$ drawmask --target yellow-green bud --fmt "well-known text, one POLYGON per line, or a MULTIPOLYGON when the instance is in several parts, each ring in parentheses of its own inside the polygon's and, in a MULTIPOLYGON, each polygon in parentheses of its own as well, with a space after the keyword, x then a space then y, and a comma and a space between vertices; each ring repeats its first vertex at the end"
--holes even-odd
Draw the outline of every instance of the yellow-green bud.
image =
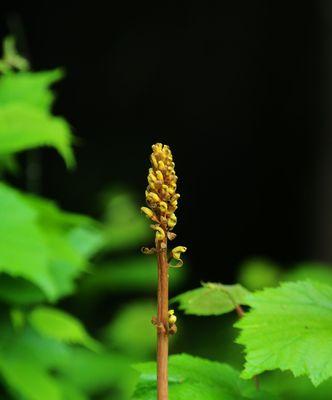
POLYGON ((153 211, 150 209, 146 207, 141 207, 141 211, 149 218, 152 218, 154 215, 153 211))
POLYGON ((163 229, 158 225, 151 225, 151 228, 155 230, 156 232, 156 240, 159 241, 163 240, 165 237, 165 233, 163 229))
POLYGON ((163 213, 167 211, 168 208, 167 203, 162 201, 161 203, 160 201, 159 207, 161 212, 163 212, 163 213))
POLYGON ((147 200, 153 203, 155 203, 160 202, 160 198, 159 197, 156 193, 152 192, 149 192, 147 196, 147 200))
POLYGON ((168 220, 168 227, 171 229, 173 229, 177 222, 177 218, 174 213, 172 214, 171 214, 168 220))
POLYGON ((178 246, 174 248, 171 252, 172 257, 177 260, 180 260, 181 256, 182 253, 186 252, 187 248, 183 246, 178 246))

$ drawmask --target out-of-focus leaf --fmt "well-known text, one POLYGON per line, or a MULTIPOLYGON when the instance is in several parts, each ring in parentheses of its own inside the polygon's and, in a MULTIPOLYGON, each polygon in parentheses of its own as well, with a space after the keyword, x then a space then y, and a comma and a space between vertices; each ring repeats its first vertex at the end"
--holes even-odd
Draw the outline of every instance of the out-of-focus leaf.
POLYGON ((19 170, 19 166, 14 156, 10 154, 6 155, 0 156, 0 175, 4 173, 4 172, 8 172, 12 174, 17 174, 17 173, 19 170))
POLYGON ((2 273, 0 276, 0 300, 4 302, 16 305, 28 305, 38 303, 43 301, 46 299, 45 294, 42 289, 31 282, 27 280, 16 277, 12 277, 9 275, 2 273))
POLYGON ((63 72, 59 69, 54 70, 37 72, 32 72, 8 73, 0 77, 0 107, 4 105, 15 103, 23 103, 47 111, 50 109, 54 99, 54 92, 48 87, 52 84, 58 81, 63 77, 63 72))
POLYGON ((132 372, 128 362, 122 355, 118 354, 103 352, 98 354, 81 348, 76 348, 71 350, 71 358, 66 360, 60 367, 61 374, 72 383, 83 391, 91 395, 102 392, 112 387, 123 388, 123 391, 127 391, 126 386, 130 386, 132 381, 136 375, 132 372))
POLYGON ((23 358, 17 358, 13 359, 9 357, 5 359, 0 359, 0 371, 9 386, 14 389, 27 400, 62 400, 61 390, 57 383, 55 378, 54 378, 44 370, 36 363, 31 360, 26 360, 23 358))
POLYGON ((61 387, 62 400, 89 400, 89 397, 81 390, 75 386, 69 381, 65 379, 58 379, 59 381, 60 389, 61 387))
POLYGON ((302 263, 297 265, 293 268, 286 272, 282 278, 283 281, 296 281, 309 279, 313 281, 324 283, 332 286, 332 267, 328 265, 322 263, 314 262, 308 263, 302 263))
POLYGON ((27 204, 18 192, 0 182, 0 270, 14 277, 18 276, 26 279, 34 283, 38 286, 52 299, 55 294, 55 290, 50 272, 48 268, 48 262, 50 254, 48 247, 44 240, 42 233, 36 223, 37 215, 35 211, 27 204))
POLYGON ((98 344, 86 331, 81 322, 69 314, 61 310, 54 308, 41 306, 34 309, 28 316, 30 323, 35 330, 44 336, 68 343, 75 343, 83 345, 91 349, 95 350, 99 348, 98 344))
POLYGON ((102 245, 103 239, 101 229, 95 221, 85 216, 77 214, 65 212, 61 210, 51 201, 34 196, 24 196, 28 202, 38 213, 37 221, 42 231, 45 241, 48 246, 50 253, 50 257, 49 268, 55 288, 55 297, 58 298, 62 296, 70 294, 74 289, 74 283, 79 274, 87 268, 88 262, 88 258, 102 245))
POLYGON ((22 103, 17 103, 13 104, 7 104, 0 107, 0 155, 2 156, 37 147, 44 146, 52 146, 60 153, 69 167, 74 165, 74 157, 71 146, 72 142, 72 137, 70 128, 65 120, 47 113, 35 107, 22 103))
POLYGON ((154 353, 156 346, 156 331, 151 322, 152 315, 156 315, 157 308, 155 303, 150 301, 141 301, 139 302, 131 303, 122 308, 115 318, 107 327, 105 333, 105 338, 110 347, 114 348, 131 357, 140 360, 144 359, 150 356, 154 353))
POLYGON ((104 217, 105 231, 106 245, 109 250, 121 250, 132 247, 144 245, 144 241, 148 240, 150 233, 152 237, 149 226, 139 211, 139 205, 135 203, 132 197, 127 192, 114 190, 107 193, 106 198, 104 201, 106 209, 104 217))
POLYGON ((291 373, 276 371, 259 377, 260 379, 260 388, 270 388, 273 392, 277 393, 282 400, 326 400, 330 398, 332 391, 332 379, 329 379, 321 384, 319 387, 314 387, 307 377, 299 377, 295 378, 291 373))
POLYGON ((14 329, 18 330, 23 328, 25 324, 25 315, 22 310, 14 308, 10 311, 10 316, 12 324, 14 328, 14 329))
MULTIPOLYGON (((115 261, 99 266, 91 271, 91 273, 82 284, 81 288, 84 293, 96 294, 103 291, 122 292, 147 292, 155 290, 157 283, 157 262, 155 257, 151 256, 140 255, 134 258, 126 259, 119 261, 115 261)), ((169 273, 171 290, 177 288, 182 284, 186 277, 186 272, 185 267, 180 269, 170 269, 169 273)))
POLYGON ((245 369, 241 375, 248 379, 264 371, 278 369, 283 370, 291 370, 295 376, 308 375, 315 386, 332 376, 332 360, 330 356, 332 352, 332 342, 331 338, 332 326, 332 287, 314 282, 307 281, 283 283, 280 287, 267 289, 247 296, 249 304, 252 308, 236 325, 242 330, 237 342, 245 346, 246 358, 245 369))
POLYGON ((239 274, 239 282, 252 291, 264 288, 265 287, 272 287, 277 285, 281 277, 282 272, 278 266, 271 262, 267 260, 260 258, 255 258, 247 261, 241 266, 239 274))
POLYGON ((68 235, 68 239, 72 246, 84 257, 88 259, 93 255, 103 248, 105 244, 105 239, 103 233, 101 229, 93 226, 78 226, 70 231, 68 235))
POLYGON ((205 283, 202 287, 186 292, 175 297, 172 301, 179 303, 179 309, 184 310, 186 314, 191 314, 204 316, 211 315, 221 315, 234 310, 237 305, 247 305, 246 298, 249 293, 249 291, 239 284, 233 285, 225 285, 218 283, 205 283))
MULTIPOLYGON (((227 400, 254 399, 271 399, 276 397, 269 394, 256 391, 252 383, 241 380, 238 372, 228 365, 184 354, 169 357, 169 396, 170 400, 212 400, 223 399, 227 400)), ((133 399, 138 400, 156 400, 156 364, 152 362, 135 365, 135 367, 141 374, 133 399)))

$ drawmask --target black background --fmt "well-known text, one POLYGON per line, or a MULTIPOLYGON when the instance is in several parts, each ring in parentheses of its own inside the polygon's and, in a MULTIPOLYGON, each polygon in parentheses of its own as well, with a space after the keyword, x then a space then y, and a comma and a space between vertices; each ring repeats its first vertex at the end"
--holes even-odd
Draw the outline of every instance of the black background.
POLYGON ((323 90, 327 77, 326 71, 325 31, 328 25, 323 2, 226 1, 189 3, 175 2, 134 3, 116 2, 87 4, 70 2, 61 8, 55 1, 9 5, 1 16, 1 35, 12 32, 18 36, 20 47, 30 59, 35 70, 64 66, 67 78, 57 86, 58 98, 54 111, 68 118, 80 142, 76 149, 78 168, 73 172, 66 171, 61 159, 52 151, 42 151, 43 172, 41 194, 56 199, 66 209, 98 215, 95 206, 98 193, 107 186, 120 183, 134 189, 143 204, 150 145, 158 140, 169 144, 173 150, 179 178, 179 190, 182 195, 178 217, 179 244, 187 245, 194 279, 232 281, 234 268, 244 259, 253 255, 266 256, 286 266, 297 261, 314 258, 331 261, 317 245, 321 221, 319 202, 323 192, 319 185, 321 170, 321 154, 326 142, 325 123, 326 97, 323 90))

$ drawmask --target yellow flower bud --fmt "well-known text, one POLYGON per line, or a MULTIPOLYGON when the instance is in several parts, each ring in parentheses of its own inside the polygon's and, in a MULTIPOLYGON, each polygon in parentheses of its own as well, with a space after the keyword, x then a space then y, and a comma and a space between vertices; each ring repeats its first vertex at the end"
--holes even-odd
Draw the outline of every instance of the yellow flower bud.
POLYGON ((158 163, 154 154, 151 154, 151 163, 156 170, 158 167, 158 163))
POLYGON ((178 246, 174 248, 171 252, 172 257, 177 260, 180 260, 181 256, 182 253, 186 252, 187 248, 183 246, 178 246))
POLYGON ((163 213, 167 211, 168 208, 167 203, 162 201, 161 203, 160 201, 159 207, 161 212, 163 212, 163 213))
POLYGON ((169 317, 168 321, 170 325, 174 325, 176 323, 177 319, 178 318, 174 315, 173 315, 169 316, 169 317))
POLYGON ((152 218, 154 215, 153 211, 150 209, 146 207, 141 207, 141 211, 149 218, 152 218))
POLYGON ((171 308, 168 312, 168 314, 169 316, 174 315, 174 310, 172 309, 171 308))
POLYGON ((152 192, 149 192, 147 196, 147 200, 150 202, 155 203, 160 202, 160 198, 159 197, 156 193, 152 192))
POLYGON ((158 225, 151 225, 151 228, 155 230, 156 232, 156 240, 160 241, 164 239, 165 237, 165 233, 163 229, 158 225))
POLYGON ((173 229, 175 226, 177 222, 177 218, 174 213, 172 214, 171 214, 168 220, 168 227, 171 229, 173 229))
POLYGON ((164 178, 162 172, 159 170, 157 170, 156 173, 157 180, 160 180, 158 181, 163 182, 164 180, 164 178))
POLYGON ((163 172, 164 170, 165 172, 166 167, 165 169, 165 165, 164 162, 160 160, 159 162, 158 160, 158 169, 163 172))

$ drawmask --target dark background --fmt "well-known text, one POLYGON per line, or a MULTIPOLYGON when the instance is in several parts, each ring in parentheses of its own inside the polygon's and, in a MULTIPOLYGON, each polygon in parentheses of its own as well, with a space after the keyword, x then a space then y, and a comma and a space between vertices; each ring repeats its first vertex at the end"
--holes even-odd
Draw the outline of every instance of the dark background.
POLYGON ((98 215, 96 204, 97 195, 107 186, 120 183, 135 190, 142 204, 144 200, 150 145, 158 140, 169 144, 174 153, 179 180, 179 191, 182 195, 178 217, 179 244, 187 245, 194 279, 232 281, 234 268, 244 259, 253 255, 266 256, 285 266, 306 259, 332 261, 329 244, 331 237, 330 229, 331 144, 328 128, 328 62, 329 25, 328 2, 221 1, 211 5, 207 2, 180 4, 175 2, 133 3, 121 2, 97 3, 69 3, 63 8, 52 1, 10 5, 1 13, 1 34, 15 33, 20 49, 28 56, 35 70, 64 66, 67 78, 57 86, 58 98, 55 111, 68 119, 80 141, 76 149, 78 168, 73 172, 66 171, 61 159, 52 151, 42 152, 42 194, 57 199, 62 206, 70 210, 98 215))

